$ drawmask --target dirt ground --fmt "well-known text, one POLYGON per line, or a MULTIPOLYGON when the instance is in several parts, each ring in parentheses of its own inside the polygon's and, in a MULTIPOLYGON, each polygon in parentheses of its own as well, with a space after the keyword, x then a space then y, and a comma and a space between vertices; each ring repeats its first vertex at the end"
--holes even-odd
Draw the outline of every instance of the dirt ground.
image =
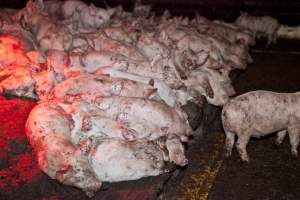
MULTIPOLYGON (((220 108, 206 105, 201 109, 191 106, 186 108, 189 113, 194 113, 192 119, 199 127, 195 132, 194 138, 187 147, 187 156, 189 160, 189 165, 183 169, 173 168, 171 173, 134 181, 110 184, 105 184, 102 190, 97 193, 92 199, 105 200, 140 200, 149 199, 174 200, 178 199, 187 200, 266 200, 289 200, 300 199, 300 189, 298 185, 300 181, 300 164, 299 159, 293 159, 290 152, 290 148, 287 137, 280 147, 275 146, 275 135, 251 140, 247 149, 252 161, 248 165, 241 162, 235 149, 231 158, 224 159, 223 155, 224 143, 224 135, 220 121, 220 108)), ((0 96, 0 200, 79 200, 89 199, 80 190, 60 184, 56 181, 50 179, 37 168, 35 157, 26 139, 24 131, 24 123, 35 102, 13 98, 9 99, 0 96)), ((300 64, 299 60, 300 54, 300 43, 283 41, 266 49, 263 45, 257 45, 252 52, 254 63, 243 72, 233 73, 234 85, 238 94, 253 90, 262 89, 283 92, 292 92, 300 89, 300 64)))

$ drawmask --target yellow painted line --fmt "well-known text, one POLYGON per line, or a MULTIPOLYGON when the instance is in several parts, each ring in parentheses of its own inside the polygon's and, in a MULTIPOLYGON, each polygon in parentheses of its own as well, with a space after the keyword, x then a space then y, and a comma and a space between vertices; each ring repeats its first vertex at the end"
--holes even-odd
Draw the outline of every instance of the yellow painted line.
POLYGON ((223 139, 220 138, 214 146, 213 151, 210 158, 206 160, 201 160, 199 164, 199 166, 203 166, 205 167, 200 167, 199 172, 196 173, 191 176, 191 183, 185 185, 181 185, 183 189, 183 197, 179 197, 178 200, 207 200, 210 191, 213 185, 215 179, 222 165, 223 161, 224 160, 222 155, 223 153, 223 147, 224 143, 223 139))

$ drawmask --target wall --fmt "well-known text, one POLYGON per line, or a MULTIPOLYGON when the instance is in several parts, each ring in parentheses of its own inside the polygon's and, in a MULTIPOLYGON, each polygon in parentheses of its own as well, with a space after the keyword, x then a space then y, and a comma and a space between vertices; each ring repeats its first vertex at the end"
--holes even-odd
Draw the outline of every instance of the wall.
MULTIPOLYGON (((235 19, 239 15, 240 11, 246 11, 251 14, 258 15, 270 15, 276 17, 280 22, 288 24, 300 25, 300 0, 142 0, 143 4, 144 3, 154 4, 155 11, 160 14, 164 9, 168 8, 175 15, 180 15, 193 16, 196 10, 202 15, 207 17, 211 19, 216 18, 231 21, 235 19)), ((26 0, 0 0, 0 7, 13 7, 20 8, 25 6, 26 0)), ((113 6, 122 3, 127 9, 131 9, 134 3, 134 0, 106 0, 107 4, 113 6)), ((88 3, 91 2, 98 6, 104 6, 103 0, 83 0, 88 3)))

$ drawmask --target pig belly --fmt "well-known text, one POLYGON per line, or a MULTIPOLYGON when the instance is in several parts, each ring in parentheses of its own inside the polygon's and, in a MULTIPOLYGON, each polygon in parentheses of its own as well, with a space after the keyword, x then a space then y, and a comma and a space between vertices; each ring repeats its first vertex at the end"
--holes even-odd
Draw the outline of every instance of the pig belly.
POLYGON ((259 137, 267 135, 271 133, 277 132, 282 130, 287 129, 287 124, 283 123, 279 123, 279 124, 272 122, 274 121, 268 121, 270 122, 266 122, 266 124, 259 124, 257 125, 255 124, 252 129, 252 133, 251 136, 255 137, 259 137))

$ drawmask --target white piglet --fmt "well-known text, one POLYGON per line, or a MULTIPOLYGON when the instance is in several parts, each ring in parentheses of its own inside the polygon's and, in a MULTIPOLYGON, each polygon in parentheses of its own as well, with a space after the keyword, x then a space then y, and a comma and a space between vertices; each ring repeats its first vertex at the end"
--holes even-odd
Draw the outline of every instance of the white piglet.
POLYGON ((249 157, 246 150, 246 147, 249 141, 250 137, 258 137, 277 132, 277 144, 281 144, 287 132, 290 138, 291 150, 292 154, 296 157, 298 153, 297 148, 299 143, 300 125, 300 92, 294 93, 278 93, 267 91, 253 91, 239 96, 231 100, 224 105, 222 112, 222 122, 226 137, 226 155, 230 157, 234 143, 235 135, 238 136, 236 147, 243 161, 249 161, 249 157))

